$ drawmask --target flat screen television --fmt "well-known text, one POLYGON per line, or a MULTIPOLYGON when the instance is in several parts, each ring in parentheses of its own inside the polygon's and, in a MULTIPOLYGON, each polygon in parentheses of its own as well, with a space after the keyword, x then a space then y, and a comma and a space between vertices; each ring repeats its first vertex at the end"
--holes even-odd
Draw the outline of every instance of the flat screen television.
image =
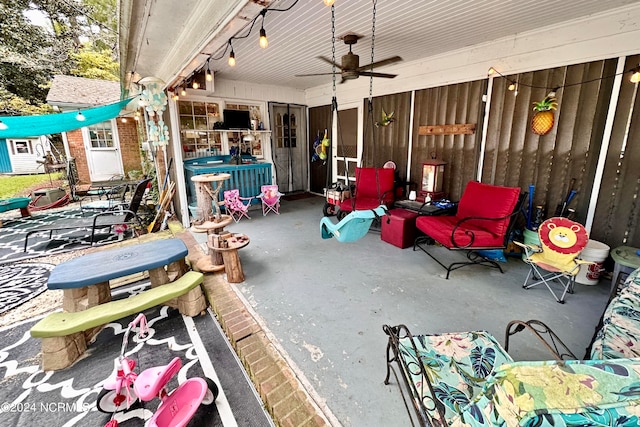
POLYGON ((250 112, 248 111, 225 109, 223 111, 223 121, 226 129, 250 129, 250 112))

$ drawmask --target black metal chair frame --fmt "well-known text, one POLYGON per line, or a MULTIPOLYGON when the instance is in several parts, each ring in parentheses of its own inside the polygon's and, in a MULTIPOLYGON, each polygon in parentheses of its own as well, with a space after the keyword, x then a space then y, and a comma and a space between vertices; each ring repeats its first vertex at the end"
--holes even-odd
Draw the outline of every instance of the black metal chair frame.
MULTIPOLYGON (((383 330, 389 338, 386 351, 387 369, 384 385, 389 385, 391 372, 393 372, 412 426, 416 425, 413 419, 417 420, 419 427, 433 427, 446 426, 444 410, 441 404, 434 400, 440 420, 430 417, 420 398, 427 387, 431 396, 436 396, 424 363, 419 363, 420 374, 422 378, 420 391, 416 388, 415 384, 407 379, 410 371, 407 361, 401 357, 400 346, 400 339, 409 338, 414 353, 417 357, 419 354, 414 337, 406 326, 401 324, 396 326, 383 325, 383 330), (393 365, 394 361, 397 365, 400 376, 393 365), (411 412, 409 400, 412 404, 414 413, 411 412)), ((515 334, 525 330, 530 332, 551 354, 558 361, 571 359, 576 360, 575 356, 552 330, 542 322, 535 320, 524 321, 514 320, 507 325, 505 336, 505 344, 504 348, 508 353, 509 343, 509 338, 515 334)))
POLYGON ((131 200, 128 206, 121 206, 113 210, 99 213, 89 217, 74 218, 61 220, 54 223, 33 229, 26 233, 23 251, 27 250, 29 237, 33 234, 48 232, 51 240, 54 231, 74 229, 84 229, 90 231, 90 243, 93 247, 96 230, 106 228, 111 229, 113 226, 121 224, 136 224, 142 229, 144 228, 141 220, 137 213, 143 199, 145 189, 150 179, 146 178, 138 183, 131 200))
POLYGON ((525 199, 528 193, 521 193, 514 209, 510 215, 492 218, 484 217, 466 217, 460 220, 453 228, 451 236, 453 247, 447 247, 448 250, 465 250, 468 261, 459 261, 446 265, 438 259, 426 249, 426 246, 431 246, 434 240, 430 236, 426 235, 419 236, 415 239, 413 248, 414 252, 418 248, 424 252, 447 271, 446 279, 449 279, 450 272, 469 265, 480 265, 498 269, 502 274, 504 272, 500 264, 477 253, 478 250, 488 250, 505 249, 509 241, 509 238, 515 226, 517 217, 520 212, 525 199), (465 222, 473 220, 500 221, 510 218, 509 224, 505 232, 502 245, 500 246, 474 246, 475 235, 473 231, 464 228, 465 222), (456 242, 456 230, 462 229, 465 235, 469 237, 470 241, 465 245, 461 245, 456 242))

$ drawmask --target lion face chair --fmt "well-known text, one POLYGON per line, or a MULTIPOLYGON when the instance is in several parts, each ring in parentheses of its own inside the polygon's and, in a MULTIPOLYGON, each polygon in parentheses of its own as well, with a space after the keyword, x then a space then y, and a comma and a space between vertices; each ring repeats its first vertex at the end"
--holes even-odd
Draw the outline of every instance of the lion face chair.
POLYGON ((543 222, 538 229, 539 238, 541 245, 519 244, 525 251, 525 260, 531 267, 522 288, 529 289, 544 283, 558 303, 564 303, 565 293, 573 293, 575 278, 582 264, 591 264, 593 262, 576 259, 588 243, 588 235, 584 227, 578 223, 563 217, 554 217, 543 222), (559 298, 553 288, 558 287, 559 283, 562 293, 559 298), (529 283, 529 278, 533 278, 534 283, 529 283))

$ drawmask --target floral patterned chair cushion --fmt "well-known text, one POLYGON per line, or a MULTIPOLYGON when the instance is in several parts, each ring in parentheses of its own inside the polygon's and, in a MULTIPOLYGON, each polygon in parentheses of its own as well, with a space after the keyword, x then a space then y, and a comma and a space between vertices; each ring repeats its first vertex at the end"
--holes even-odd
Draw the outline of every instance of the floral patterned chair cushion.
POLYGON ((614 297, 608 305, 603 316, 602 325, 597 334, 591 349, 590 359, 611 359, 640 357, 640 268, 631 273, 621 288, 618 295, 614 297))
POLYGON ((558 362, 554 361, 506 363, 500 366, 486 383, 483 392, 460 414, 449 421, 450 426, 501 426, 572 427, 609 426, 628 427, 640 425, 640 359, 619 359, 614 361, 574 361, 558 362))
POLYGON ((422 405, 432 420, 440 420, 440 411, 448 421, 464 410, 474 398, 480 394, 486 380, 499 365, 514 361, 489 333, 482 331, 474 332, 448 333, 435 335, 413 335, 413 345, 410 337, 399 339, 399 353, 409 371, 404 371, 409 383, 413 385, 413 393, 422 401, 422 405), (437 398, 433 397, 427 383, 424 378, 425 373, 437 398))

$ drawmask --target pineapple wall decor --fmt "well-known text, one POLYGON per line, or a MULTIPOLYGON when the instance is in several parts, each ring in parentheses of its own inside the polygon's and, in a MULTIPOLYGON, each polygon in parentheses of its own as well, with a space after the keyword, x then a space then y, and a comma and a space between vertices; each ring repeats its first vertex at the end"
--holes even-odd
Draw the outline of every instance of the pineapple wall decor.
POLYGON ((534 133, 540 135, 545 135, 550 132, 554 124, 554 112, 557 108, 558 105, 555 96, 555 92, 550 92, 542 101, 533 103, 534 105, 533 109, 535 112, 532 118, 531 124, 531 128, 534 133))

